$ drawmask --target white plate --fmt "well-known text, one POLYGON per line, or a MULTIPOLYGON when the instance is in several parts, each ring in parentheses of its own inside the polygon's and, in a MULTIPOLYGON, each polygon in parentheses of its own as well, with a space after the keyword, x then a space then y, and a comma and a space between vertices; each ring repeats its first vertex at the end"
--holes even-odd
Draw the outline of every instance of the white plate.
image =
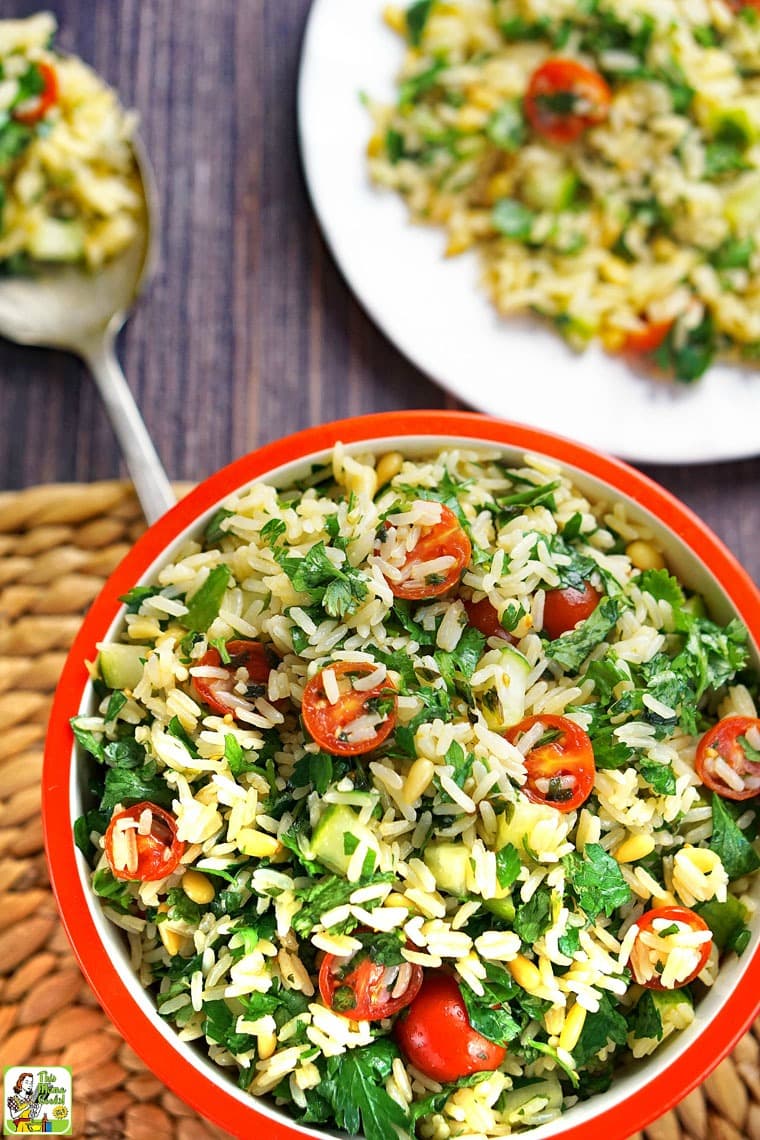
POLYGON ((476 255, 444 260, 442 231, 409 225, 405 203, 394 193, 375 189, 368 180, 365 155, 372 122, 359 93, 390 102, 394 95, 394 79, 403 58, 403 43, 381 20, 386 0, 315 0, 309 17, 302 55, 298 104, 301 147, 308 187, 327 241, 351 288, 381 329, 420 369, 468 404, 495 415, 547 429, 640 462, 678 463, 733 459, 760 454, 760 371, 717 365, 692 386, 650 379, 595 346, 578 356, 551 329, 528 320, 500 318, 479 286, 476 255))

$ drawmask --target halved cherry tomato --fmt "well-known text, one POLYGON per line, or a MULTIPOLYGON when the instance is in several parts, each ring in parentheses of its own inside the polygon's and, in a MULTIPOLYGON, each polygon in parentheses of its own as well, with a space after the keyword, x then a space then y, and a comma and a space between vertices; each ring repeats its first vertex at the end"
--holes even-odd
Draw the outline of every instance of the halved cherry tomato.
POLYGON ((121 880, 146 882, 163 879, 175 870, 184 852, 185 843, 177 838, 177 825, 174 816, 151 802, 141 802, 114 815, 109 824, 104 837, 104 849, 107 861, 114 877, 121 880), (136 846, 136 868, 128 868, 123 859, 114 853, 114 847, 118 847, 117 833, 122 832, 134 834, 136 846), (150 829, 146 835, 139 834, 136 827, 123 828, 124 822, 133 821, 138 824, 144 811, 151 811, 150 829))
POLYGON ((760 732, 760 719, 743 716, 729 716, 723 718, 702 737, 697 746, 695 766, 698 775, 706 786, 723 798, 739 801, 760 795, 760 761, 749 757, 741 742, 749 731, 760 732), (716 769, 716 764, 719 759, 729 766, 743 785, 741 789, 730 786, 716 769))
POLYGON ((301 712, 305 727, 319 747, 334 755, 355 755, 367 752, 379 746, 393 731, 396 721, 397 697, 395 688, 388 677, 368 690, 353 688, 352 680, 372 674, 378 666, 365 662, 337 662, 320 671, 307 682, 303 695, 301 712), (339 688, 339 698, 334 704, 329 700, 324 686, 324 675, 328 668, 333 672, 339 688), (357 734, 352 736, 352 727, 362 718, 371 718, 356 726, 357 734))
POLYGON ((460 988, 453 976, 443 970, 427 971, 417 997, 395 1023, 394 1036, 408 1061, 431 1079, 446 1083, 477 1072, 493 1071, 503 1063, 507 1052, 504 1047, 489 1040, 472 1028, 460 988))
POLYGON ((486 596, 479 601, 464 600, 464 605, 469 624, 488 637, 498 637, 513 643, 517 640, 500 623, 498 613, 486 596))
POLYGON ((260 696, 265 696, 269 675, 272 669, 272 659, 266 647, 259 642, 251 640, 232 640, 226 643, 226 649, 231 661, 225 665, 218 650, 213 646, 194 665, 225 670, 226 677, 211 677, 193 676, 193 685, 200 700, 221 715, 232 713, 235 717, 240 709, 253 711, 253 700, 260 696), (247 693, 242 695, 235 692, 236 672, 242 667, 248 672, 247 693))
MULTIPOLYGON (((710 956, 712 939, 706 940, 699 948, 699 959, 697 965, 690 974, 670 987, 665 987, 661 982, 659 972, 645 980, 642 966, 648 949, 640 944, 638 935, 630 953, 629 963, 634 979, 637 983, 653 990, 679 989, 693 981, 703 970, 710 956)), ((654 924, 656 920, 662 920, 667 924, 663 929, 674 923, 684 924, 693 932, 709 932, 710 928, 700 916, 688 908, 680 906, 665 906, 647 911, 635 924, 639 932, 654 932, 654 924)))
POLYGON ((575 141, 589 128, 605 120, 608 114, 612 94, 604 78, 597 72, 574 60, 555 57, 547 60, 536 69, 530 79, 524 101, 526 117, 534 130, 553 143, 567 143, 575 141))
POLYGON ((40 92, 13 110, 12 115, 15 120, 29 126, 36 124, 58 100, 58 87, 57 74, 51 65, 43 61, 36 64, 41 76, 43 86, 40 92))
POLYGON ((673 324, 672 320, 666 320, 657 322, 644 321, 640 330, 628 331, 622 346, 622 352, 642 355, 654 352, 663 342, 673 324))
POLYGON ((593 789, 596 770, 591 742, 585 731, 568 718, 559 715, 543 714, 528 717, 507 731, 505 739, 516 744, 522 736, 537 724, 543 725, 546 733, 553 733, 553 738, 544 744, 539 740, 528 752, 525 758, 527 780, 522 790, 531 802, 550 806, 563 813, 575 810, 588 798, 593 789))
POLYGON ((568 587, 546 591, 543 615, 543 631, 553 641, 563 633, 573 629, 579 622, 586 619, 596 608, 602 596, 587 580, 582 588, 568 587))
POLYGON ((753 9, 756 11, 760 12, 760 0, 725 0, 729 7, 734 11, 739 12, 744 9, 753 9))
POLYGON ((394 1015, 411 1003, 422 985, 423 971, 419 965, 405 963, 388 966, 373 962, 371 941, 368 937, 366 947, 349 958, 343 958, 328 953, 323 960, 319 974, 319 988, 323 1003, 335 1012, 352 1020, 379 1020, 394 1015))
POLYGON ((457 583, 471 556, 471 543, 455 514, 446 505, 441 505, 440 521, 429 527, 423 528, 423 532, 415 547, 410 551, 401 569, 403 576, 398 582, 386 579, 395 597, 412 600, 421 600, 441 595, 457 583), (443 557, 449 557, 453 560, 450 566, 442 571, 420 576, 419 569, 425 564, 443 557))

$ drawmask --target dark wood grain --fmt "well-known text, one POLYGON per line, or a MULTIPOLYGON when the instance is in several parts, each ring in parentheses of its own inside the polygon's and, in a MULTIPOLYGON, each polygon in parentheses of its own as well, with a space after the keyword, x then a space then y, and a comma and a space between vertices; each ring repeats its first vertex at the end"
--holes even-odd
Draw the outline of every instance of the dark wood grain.
MULTIPOLYGON (((298 159, 295 130, 295 90, 299 49, 310 0, 54 0, 63 45, 91 62, 141 112, 143 133, 156 168, 164 214, 160 271, 123 333, 121 352, 125 370, 171 477, 195 480, 263 442, 305 426, 345 415, 387 409, 451 406, 455 403, 407 362, 372 325, 348 291, 323 244, 308 203, 298 159)), ((110 477, 121 470, 116 444, 93 386, 78 362, 62 354, 23 350, 0 341, 0 487, 12 488, 44 481, 110 477)), ((715 465, 649 468, 647 472, 688 503, 726 542, 760 582, 760 460, 715 465)), ((41 6, 33 0, 4 0, 1 15, 26 15, 41 6)), ((731 432, 730 407, 715 432, 731 432)))

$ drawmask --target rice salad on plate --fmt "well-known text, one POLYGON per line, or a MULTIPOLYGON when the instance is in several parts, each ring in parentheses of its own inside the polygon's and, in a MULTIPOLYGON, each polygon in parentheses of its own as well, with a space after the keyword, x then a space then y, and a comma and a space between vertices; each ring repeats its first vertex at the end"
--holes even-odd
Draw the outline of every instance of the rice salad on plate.
POLYGON ((93 270, 125 250, 137 237, 145 209, 131 144, 136 125, 136 116, 122 108, 115 93, 79 58, 58 53, 53 47, 57 21, 47 11, 22 20, 0 20, 0 273, 12 275, 30 273, 41 264, 84 263, 93 270))
POLYGON ((393 105, 368 98, 375 125, 367 150, 372 181, 403 195, 413 221, 445 229, 447 257, 475 247, 481 256, 483 284, 500 313, 509 316, 530 311, 548 319, 576 349, 598 338, 609 351, 644 361, 684 382, 698 379, 716 356, 751 363, 760 355, 760 9, 756 0, 417 0, 406 8, 393 4, 386 8, 386 21, 407 43, 393 105))
POLYGON ((301 482, 284 488, 257 482, 229 498, 150 580, 128 592, 122 626, 90 665, 95 700, 72 726, 87 759, 88 810, 74 827, 104 913, 123 932, 134 969, 165 1020, 254 1096, 265 1096, 297 1120, 385 1140, 395 1132, 429 1138, 508 1136, 553 1120, 691 1023, 725 956, 741 954, 749 942, 760 779, 760 727, 746 631, 737 619, 722 627, 707 615, 704 601, 672 575, 651 531, 628 518, 621 502, 589 501, 554 463, 535 455, 510 464, 499 449, 471 445, 406 457, 399 452, 350 454, 340 445, 301 482))

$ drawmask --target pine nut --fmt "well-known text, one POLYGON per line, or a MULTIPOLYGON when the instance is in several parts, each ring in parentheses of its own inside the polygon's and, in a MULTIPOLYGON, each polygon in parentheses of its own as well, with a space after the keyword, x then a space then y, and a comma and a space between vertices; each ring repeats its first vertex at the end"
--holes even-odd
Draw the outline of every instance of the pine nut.
POLYGON ((474 237, 470 234, 459 232, 458 234, 452 235, 446 247, 444 256, 449 257, 457 256, 467 250, 473 245, 474 237))
POLYGON ((386 898, 384 905, 391 908, 403 907, 410 911, 416 909, 410 901, 403 895, 397 892, 390 892, 386 898))
POLYGON ((193 869, 188 869, 182 877, 181 884, 185 893, 191 900, 199 905, 208 905, 215 897, 215 889, 210 879, 200 871, 193 869))
POLYGON ((688 858, 694 867, 704 874, 714 871, 721 863, 719 855, 714 851, 704 848, 698 848, 687 844, 682 850, 682 855, 688 855, 688 858))
POLYGON ((615 852, 615 859, 620 863, 627 863, 634 862, 649 855, 654 849, 655 842, 652 836, 644 834, 631 834, 624 839, 615 852))
POLYGON ((346 455, 343 460, 342 482, 348 491, 360 496, 364 495, 372 499, 376 493, 378 484, 375 469, 346 455))
MULTIPOLYGON (((160 938, 166 950, 171 957, 176 956, 180 951, 184 941, 183 936, 168 927, 166 921, 158 923, 158 930, 160 938)), ((161 903, 158 908, 159 913, 167 913, 169 908, 166 903, 161 903)))
POLYGON ((270 858, 280 851, 281 846, 277 838, 252 828, 242 828, 238 835, 238 845, 241 851, 248 856, 260 858, 270 858))
POLYGON ((612 255, 608 255, 601 264, 601 270, 603 275, 606 280, 614 284, 619 284, 623 285, 627 284, 630 274, 629 266, 619 258, 612 255))
POLYGON ((384 148, 384 139, 379 133, 375 133, 371 137, 367 145, 367 157, 372 158, 378 157, 381 155, 384 148))
POLYGON ((406 19, 404 11, 401 8, 394 5, 387 5, 383 12, 383 19, 387 26, 392 30, 402 35, 406 35, 406 19))
POLYGON ((459 109, 457 116, 457 126, 464 131, 477 131, 483 127, 487 117, 485 111, 481 108, 468 104, 459 109))
POLYGON ((472 88, 469 94, 472 103, 476 106, 489 111, 495 110, 501 101, 502 96, 485 85, 479 84, 472 88))
POLYGON ((376 467, 377 485, 381 487, 389 483, 391 479, 400 472, 403 464, 403 457, 401 453, 397 451, 393 451, 384 454, 378 458, 376 467))
POLYGON ((587 1012, 581 1005, 576 1002, 568 1013, 559 1038, 559 1047, 571 1053, 579 1040, 586 1018, 587 1012))
POLYGON ((603 328, 600 333, 600 338, 604 346, 609 352, 616 353, 622 350, 626 340, 626 334, 620 330, 615 328, 603 328))
POLYGON ((257 1038, 257 1052, 260 1060, 266 1060, 270 1058, 275 1051, 277 1042, 276 1034, 272 1032, 267 1032, 260 1034, 257 1038))
POLYGON ((643 571, 661 569, 665 568, 665 561, 663 556, 650 542, 640 539, 632 541, 626 548, 626 553, 630 560, 636 568, 643 571))
POLYGON ((544 1026, 549 1036, 558 1036, 562 1029, 566 1015, 564 1007, 558 1006, 552 1006, 544 1015, 544 1026))
POLYGON ((409 804, 416 802, 429 786, 435 773, 435 766, 432 761, 421 756, 411 765, 403 786, 402 794, 405 801, 409 804))
POLYGON ((129 636, 131 640, 138 642, 157 639, 162 633, 161 628, 155 619, 141 615, 134 623, 129 626, 129 636))
POLYGON ((514 959, 506 964, 507 969, 515 981, 528 992, 532 993, 541 986, 541 977, 538 968, 523 955, 519 955, 514 959))
POLYGON ((501 172, 492 176, 488 181, 486 191, 487 199, 489 203, 494 203, 501 198, 509 195, 513 188, 514 181, 511 175, 505 172, 501 172))

